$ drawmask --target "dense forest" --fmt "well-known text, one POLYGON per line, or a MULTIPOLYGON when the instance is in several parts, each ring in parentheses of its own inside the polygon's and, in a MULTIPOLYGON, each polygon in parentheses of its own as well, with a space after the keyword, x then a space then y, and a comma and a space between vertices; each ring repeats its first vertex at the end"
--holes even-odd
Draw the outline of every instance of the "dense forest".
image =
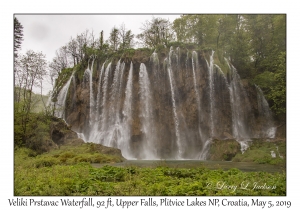
MULTIPOLYGON (((16 161, 15 166, 15 184, 21 188, 15 190, 16 195, 87 195, 148 195, 219 195, 245 195, 244 191, 230 192, 219 192, 212 190, 205 190, 204 183, 200 183, 193 182, 194 178, 199 176, 199 171, 208 177, 216 175, 225 179, 230 174, 253 180, 259 175, 254 173, 247 174, 234 169, 227 172, 215 172, 202 168, 189 171, 178 169, 159 168, 154 171, 134 168, 122 169, 111 168, 95 169, 80 163, 84 162, 95 163, 107 163, 124 161, 122 156, 116 151, 102 154, 103 150, 96 149, 94 144, 83 145, 68 125, 64 124, 63 120, 56 118, 55 114, 59 108, 51 105, 51 101, 56 103, 58 93, 68 81, 75 68, 78 80, 83 80, 84 72, 91 60, 97 58, 99 64, 104 64, 108 60, 115 62, 120 59, 129 62, 135 59, 140 61, 149 60, 154 51, 164 56, 171 47, 180 48, 182 52, 195 51, 202 51, 204 57, 214 50, 214 60, 222 69, 226 69, 226 59, 236 68, 241 80, 260 87, 274 115, 277 126, 285 126, 286 116, 286 15, 282 14, 213 14, 207 15, 188 14, 180 16, 172 22, 162 17, 155 17, 141 24, 141 30, 140 34, 135 34, 123 23, 118 27, 114 27, 108 32, 101 31, 97 36, 93 31, 88 30, 76 35, 72 35, 67 43, 56 50, 56 56, 48 63, 43 52, 28 51, 24 54, 20 54, 23 38, 23 26, 15 16, 14 21, 14 137, 16 161), (53 167, 56 171, 54 176, 61 180, 64 189, 57 186, 52 189, 26 183, 20 182, 25 179, 19 173, 33 168, 40 171, 40 179, 44 180, 47 176, 47 167, 53 167), (92 177, 85 179, 76 175, 76 183, 70 179, 67 184, 59 174, 61 170, 66 170, 69 177, 78 170, 92 177), (157 173, 162 174, 163 180, 158 180, 156 185, 148 191, 143 187, 153 181, 140 181, 144 174, 155 177, 157 173), (51 79, 53 87, 48 103, 42 90, 44 78, 47 74, 51 79), (186 191, 173 188, 169 177, 176 177, 177 182, 183 184, 187 179, 194 187, 187 187, 186 191), (103 187, 103 182, 109 182, 104 190, 98 192, 96 188, 103 187), (40 94, 33 94, 33 87, 40 87, 40 94), (138 191, 129 191, 133 185, 138 186, 138 191), (170 185, 167 191, 163 186, 164 181, 170 185), (26 160, 26 168, 22 166, 21 159, 26 160), (104 33, 109 33, 109 38, 104 41, 104 33), (73 164, 77 170, 69 167, 73 164), (91 184, 95 178, 97 184, 91 184)), ((279 142, 272 144, 264 142, 252 145, 251 149, 243 154, 238 154, 233 160, 239 162, 253 162, 263 164, 270 164, 283 166, 285 159, 272 159, 268 152, 271 149, 285 155, 285 143, 279 142)), ((279 186, 276 190, 265 192, 250 192, 254 195, 285 195, 285 173, 272 175, 265 173, 262 175, 264 180, 272 179, 272 184, 279 186)), ((219 153, 218 146, 215 153, 219 153)))

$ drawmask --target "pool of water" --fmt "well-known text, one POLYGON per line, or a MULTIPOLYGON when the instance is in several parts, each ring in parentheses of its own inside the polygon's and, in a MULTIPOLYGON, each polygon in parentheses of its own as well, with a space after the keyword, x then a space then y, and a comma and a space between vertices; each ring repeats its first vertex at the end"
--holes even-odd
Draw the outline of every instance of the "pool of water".
POLYGON ((206 167, 210 169, 220 169, 227 170, 231 168, 236 168, 242 171, 247 172, 260 171, 273 173, 278 172, 286 172, 286 166, 278 165, 263 164, 259 164, 251 162, 243 162, 221 161, 211 161, 189 160, 127 160, 121 163, 117 163, 101 164, 93 163, 92 166, 97 167, 101 167, 105 165, 109 165, 123 167, 129 166, 146 167, 156 167, 163 166, 177 168, 189 168, 206 167))

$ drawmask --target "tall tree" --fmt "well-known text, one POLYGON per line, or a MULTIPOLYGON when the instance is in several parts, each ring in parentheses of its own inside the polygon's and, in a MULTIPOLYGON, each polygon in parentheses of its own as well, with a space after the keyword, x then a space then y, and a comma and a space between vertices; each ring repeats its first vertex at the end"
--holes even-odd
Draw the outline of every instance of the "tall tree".
POLYGON ((18 100, 19 104, 15 107, 18 107, 14 110, 21 114, 21 123, 24 140, 25 142, 26 136, 26 131, 29 119, 29 115, 32 110, 33 106, 33 102, 32 97, 33 87, 40 87, 44 78, 47 73, 46 68, 46 62, 45 55, 41 52, 35 52, 29 49, 25 55, 21 55, 19 61, 18 59, 18 64, 17 69, 19 81, 16 85, 20 86, 15 88, 23 92, 19 94, 20 98, 18 100))
POLYGON ((78 65, 78 45, 76 41, 76 40, 71 37, 71 39, 68 43, 67 45, 68 53, 72 56, 73 62, 74 67, 77 63, 78 65))
POLYGON ((127 49, 133 47, 134 44, 133 43, 134 33, 133 35, 131 30, 126 30, 124 22, 120 27, 119 29, 120 45, 120 49, 127 49))
POLYGON ((99 45, 99 49, 102 50, 103 48, 104 43, 103 30, 102 30, 100 34, 99 45))
POLYGON ((164 44, 166 45, 171 41, 173 40, 173 34, 174 36, 173 30, 169 21, 169 20, 161 18, 155 18, 153 17, 151 21, 148 21, 148 20, 144 23, 142 29, 141 27, 142 33, 137 35, 137 38, 140 39, 142 44, 147 47, 154 47, 160 44, 164 44))
POLYGON ((118 30, 115 26, 114 29, 113 27, 110 33, 109 40, 108 40, 110 44, 111 48, 113 51, 117 51, 120 43, 119 30, 119 28, 118 30))
POLYGON ((19 49, 21 49, 21 44, 23 40, 23 27, 21 23, 20 23, 16 17, 14 17, 14 52, 16 56, 18 54, 16 54, 19 49))
POLYGON ((135 44, 133 40, 134 38, 134 33, 133 35, 131 30, 127 30, 129 31, 126 31, 125 38, 125 44, 124 48, 126 49, 134 47, 134 43, 135 44))

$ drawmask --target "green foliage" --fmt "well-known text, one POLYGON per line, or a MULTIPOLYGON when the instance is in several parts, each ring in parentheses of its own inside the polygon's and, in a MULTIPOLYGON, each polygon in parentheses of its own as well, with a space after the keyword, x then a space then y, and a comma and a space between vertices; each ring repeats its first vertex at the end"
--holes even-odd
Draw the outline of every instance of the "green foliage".
POLYGON ((272 109, 274 113, 278 115, 287 113, 286 112, 286 52, 282 52, 277 56, 278 57, 268 64, 271 71, 265 71, 257 75, 253 80, 253 82, 259 86, 263 91, 267 99, 270 103, 272 109))
POLYGON ((144 24, 143 22, 143 27, 141 28, 142 32, 136 36, 141 42, 142 45, 146 47, 154 48, 158 45, 168 45, 169 41, 173 41, 173 37, 174 35, 172 31, 171 24, 168 19, 159 18, 161 17, 155 18, 153 17, 151 21, 147 20, 144 24))
POLYGON ((14 117, 14 143, 16 147, 25 146, 39 153, 42 153, 47 151, 54 146, 53 141, 52 143, 50 132, 51 116, 48 116, 43 113, 29 113, 26 119, 27 119, 25 128, 22 123, 24 119, 23 117, 24 113, 20 112, 15 112, 14 117))
MULTIPOLYGON (((65 195, 90 196, 100 195, 103 196, 156 196, 193 196, 205 195, 209 196, 216 195, 235 195, 239 196, 250 195, 282 195, 286 195, 286 173, 247 172, 242 172, 237 169, 231 169, 227 171, 219 170, 210 170, 204 167, 193 168, 191 169, 171 168, 162 166, 151 168, 141 168, 133 166, 123 167, 104 166, 100 168, 95 168, 86 163, 78 163, 66 164, 59 161, 60 156, 68 156, 68 158, 74 158, 75 150, 68 153, 69 149, 64 152, 56 151, 56 156, 48 154, 32 157, 30 155, 31 151, 29 149, 22 148, 15 150, 15 155, 14 190, 15 196, 36 195, 41 196, 52 195, 67 196, 65 195), (276 186, 276 188, 268 189, 252 189, 255 182, 261 184, 266 183, 271 186, 276 186), (227 189, 221 189, 216 186, 221 182, 225 182, 228 185, 238 185, 237 190, 227 189), (241 189, 240 185, 245 181, 249 182, 248 189, 241 189)), ((76 152, 79 151, 89 150, 90 145, 76 148, 76 152)))
POLYGON ((275 80, 274 74, 273 72, 265 71, 262 73, 257 75, 253 80, 253 82, 259 86, 262 90, 267 90, 269 91, 272 86, 276 85, 275 80))
POLYGON ((119 30, 119 29, 115 27, 113 28, 112 29, 110 33, 109 40, 108 40, 110 44, 112 52, 113 51, 117 51, 118 48, 120 43, 119 30))
POLYGON ((286 150, 285 143, 284 141, 270 142, 265 141, 258 139, 257 140, 253 140, 253 141, 248 149, 242 154, 237 154, 233 159, 233 161, 240 162, 253 162, 261 164, 263 164, 284 165, 285 163, 286 150), (277 155, 274 159, 271 155, 271 151, 272 151, 277 155))
POLYGON ((78 78, 81 83, 83 80, 84 72, 87 66, 87 63, 85 66, 83 62, 82 62, 78 64, 74 67, 75 74, 74 72, 75 79, 76 78, 78 78))
POLYGON ((278 114, 285 114, 286 112, 286 54, 287 53, 283 52, 277 57, 275 65, 277 70, 275 72, 274 76, 275 84, 277 85, 271 86, 271 90, 269 94, 268 95, 269 98, 274 102, 271 108, 278 114))
POLYGON ((58 78, 56 80, 54 89, 56 89, 58 93, 59 92, 63 86, 64 86, 71 76, 74 68, 64 68, 66 69, 62 69, 62 70, 58 76, 58 78))
POLYGON ((272 72, 277 71, 269 65, 274 61, 281 52, 285 52, 286 48, 286 15, 245 15, 233 14, 231 15, 221 14, 219 15, 183 15, 179 18, 174 20, 172 28, 176 34, 177 41, 190 44, 195 45, 203 49, 208 48, 220 51, 224 54, 222 57, 230 58, 230 62, 236 67, 242 79, 243 78, 253 78, 258 74, 262 73, 266 70, 272 72))

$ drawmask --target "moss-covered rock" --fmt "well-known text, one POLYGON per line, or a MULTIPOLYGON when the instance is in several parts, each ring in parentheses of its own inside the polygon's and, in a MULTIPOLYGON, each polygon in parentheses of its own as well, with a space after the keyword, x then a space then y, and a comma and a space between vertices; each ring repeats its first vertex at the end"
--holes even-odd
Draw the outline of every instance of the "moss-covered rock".
POLYGON ((237 154, 241 154, 241 147, 239 143, 235 140, 231 139, 227 140, 222 140, 214 139, 211 144, 210 147, 210 152, 208 158, 208 160, 221 161, 229 161, 233 159, 237 154))
POLYGON ((83 140, 78 138, 77 133, 76 133, 70 129, 72 128, 66 124, 62 119, 54 118, 53 117, 53 121, 51 123, 51 137, 54 143, 58 145, 58 146, 63 145, 79 145, 83 143, 85 142, 83 140))

